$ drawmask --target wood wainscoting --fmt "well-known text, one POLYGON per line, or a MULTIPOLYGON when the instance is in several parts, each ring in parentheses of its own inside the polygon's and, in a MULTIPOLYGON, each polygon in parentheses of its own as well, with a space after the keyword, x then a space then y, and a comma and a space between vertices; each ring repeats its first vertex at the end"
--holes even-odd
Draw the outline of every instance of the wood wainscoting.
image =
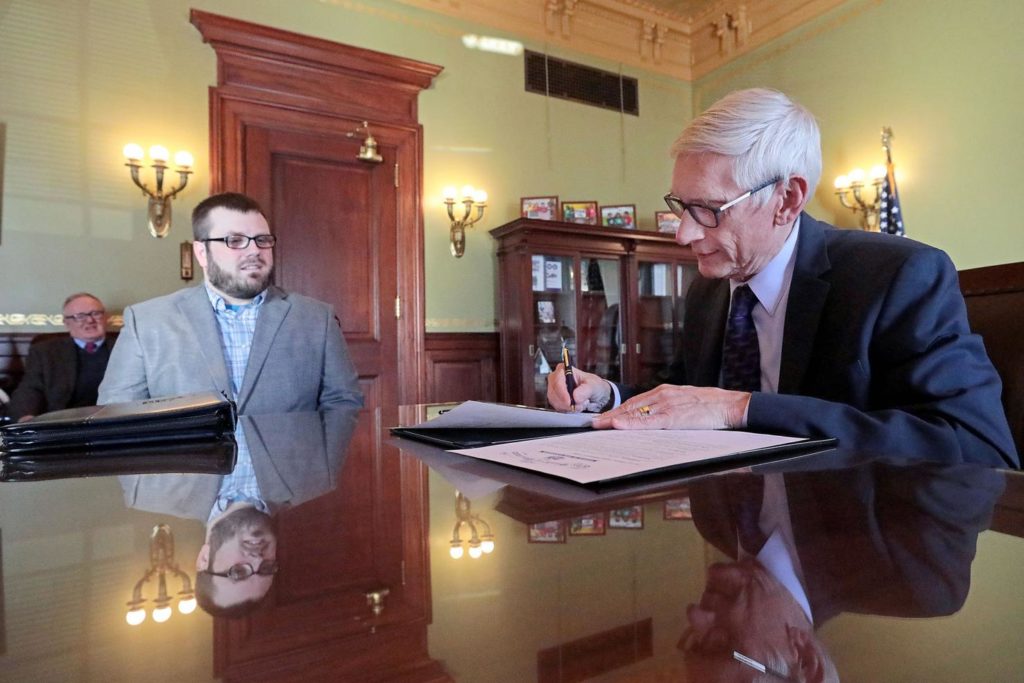
POLYGON ((31 341, 38 335, 30 332, 0 332, 0 388, 10 394, 18 383, 24 372, 24 365, 31 341))
POLYGON ((498 376, 499 358, 499 338, 497 333, 427 333, 425 337, 427 402, 449 402, 469 400, 497 401, 499 394, 498 376))

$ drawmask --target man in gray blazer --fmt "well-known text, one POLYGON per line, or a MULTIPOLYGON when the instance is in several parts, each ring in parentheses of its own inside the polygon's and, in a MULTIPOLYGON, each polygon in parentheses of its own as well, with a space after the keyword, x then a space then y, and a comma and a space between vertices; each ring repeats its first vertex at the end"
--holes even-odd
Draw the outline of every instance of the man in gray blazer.
POLYGON ((271 285, 276 240, 258 203, 239 193, 222 193, 203 200, 193 211, 194 254, 204 272, 204 283, 125 308, 123 328, 99 389, 98 404, 215 390, 235 399, 240 414, 260 414, 323 409, 345 405, 362 406, 362 394, 338 322, 330 305, 271 285))

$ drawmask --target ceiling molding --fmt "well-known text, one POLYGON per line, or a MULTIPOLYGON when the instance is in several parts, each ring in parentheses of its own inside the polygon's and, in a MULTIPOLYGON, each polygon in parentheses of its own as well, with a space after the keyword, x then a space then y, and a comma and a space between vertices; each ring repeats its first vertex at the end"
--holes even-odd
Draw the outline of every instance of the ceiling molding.
POLYGON ((705 2, 683 3, 666 0, 397 0, 404 4, 490 27, 518 37, 568 49, 687 81, 694 81, 850 0, 719 0, 710 4, 705 2), (677 11, 676 7, 693 7, 692 15, 677 11))

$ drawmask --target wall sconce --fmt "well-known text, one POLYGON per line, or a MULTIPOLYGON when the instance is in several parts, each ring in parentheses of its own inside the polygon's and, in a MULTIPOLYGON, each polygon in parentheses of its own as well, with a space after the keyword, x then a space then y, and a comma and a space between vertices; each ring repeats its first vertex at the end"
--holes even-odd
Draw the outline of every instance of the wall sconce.
POLYGON ((131 142, 122 149, 133 181, 148 198, 148 223, 150 234, 158 238, 165 237, 171 226, 171 200, 186 187, 194 160, 192 154, 184 150, 177 152, 174 157, 176 171, 179 175, 179 185, 165 192, 163 188, 164 174, 168 168, 167 163, 169 156, 168 149, 157 144, 149 148, 149 154, 155 174, 155 191, 140 181, 139 174, 143 152, 142 147, 131 142))
POLYGON ((369 163, 380 163, 384 160, 378 152, 378 144, 375 138, 370 134, 367 121, 363 121, 361 126, 357 127, 353 132, 348 133, 346 137, 352 138, 361 133, 365 133, 366 136, 361 145, 356 159, 369 163))
MULTIPOLYGON (((872 168, 870 174, 870 183, 874 188, 874 195, 872 201, 866 201, 863 195, 865 184, 865 172, 858 168, 851 171, 847 174, 836 177, 834 183, 835 193, 843 206, 860 214, 860 225, 863 230, 879 231, 881 226, 888 232, 897 232, 889 223, 894 222, 891 216, 895 205, 895 213, 899 213, 898 202, 895 190, 895 179, 891 152, 892 128, 883 126, 881 133, 882 147, 886 155, 886 166, 877 165, 872 168)), ((901 220, 898 226, 898 234, 903 233, 901 220)))
POLYGON ((483 554, 493 552, 495 545, 493 535, 488 524, 477 515, 471 513, 470 501, 457 491, 455 507, 456 520, 452 533, 449 554, 454 559, 458 559, 464 556, 464 545, 459 533, 463 526, 467 526, 470 532, 470 538, 467 544, 469 557, 477 559, 483 554), (483 528, 483 534, 478 533, 477 524, 483 528))
POLYGON ((472 226, 482 218, 488 197, 486 192, 467 185, 462 188, 462 199, 457 201, 463 205, 462 218, 456 219, 454 207, 456 203, 457 189, 453 186, 444 188, 444 201, 451 224, 450 233, 450 250, 453 256, 460 259, 463 255, 465 248, 465 229, 472 226), (475 206, 477 215, 473 219, 469 218, 475 206))
POLYGON ((179 613, 186 614, 192 613, 197 605, 189 575, 180 570, 174 559, 174 539, 170 527, 164 523, 154 527, 150 541, 150 567, 133 588, 132 600, 127 603, 128 609, 126 620, 129 625, 136 626, 145 621, 146 613, 142 606, 147 601, 142 596, 142 588, 154 575, 158 575, 158 591, 152 614, 153 620, 158 623, 166 622, 172 614, 170 605, 173 599, 168 595, 166 573, 171 572, 181 580, 182 590, 177 594, 179 613))

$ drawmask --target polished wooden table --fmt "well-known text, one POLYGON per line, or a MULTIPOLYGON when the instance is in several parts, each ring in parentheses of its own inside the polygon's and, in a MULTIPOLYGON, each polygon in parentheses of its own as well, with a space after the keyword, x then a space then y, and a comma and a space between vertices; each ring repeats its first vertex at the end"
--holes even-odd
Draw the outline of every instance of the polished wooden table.
MULTIPOLYGON (((369 681, 679 681, 749 680, 754 671, 733 660, 734 651, 776 667, 794 665, 847 681, 1013 681, 1024 671, 1024 593, 1019 587, 1024 558, 1024 476, 1016 472, 933 462, 941 453, 911 461, 870 458, 839 450, 689 478, 660 480, 601 494, 492 465, 484 467, 419 444, 390 439, 386 427, 422 416, 420 412, 269 416, 243 420, 252 469, 277 525, 279 572, 266 599, 244 618, 212 618, 200 610, 153 621, 158 580, 142 584, 147 618, 135 627, 125 622, 133 588, 150 566, 152 530, 163 523, 174 532, 174 560, 195 580, 195 559, 221 475, 172 473, 0 482, 0 681, 188 681, 222 680, 369 681), (752 516, 769 543, 745 551, 751 500, 763 504, 752 516)), ((180 601, 181 582, 171 572, 165 577, 172 608, 180 601)))

